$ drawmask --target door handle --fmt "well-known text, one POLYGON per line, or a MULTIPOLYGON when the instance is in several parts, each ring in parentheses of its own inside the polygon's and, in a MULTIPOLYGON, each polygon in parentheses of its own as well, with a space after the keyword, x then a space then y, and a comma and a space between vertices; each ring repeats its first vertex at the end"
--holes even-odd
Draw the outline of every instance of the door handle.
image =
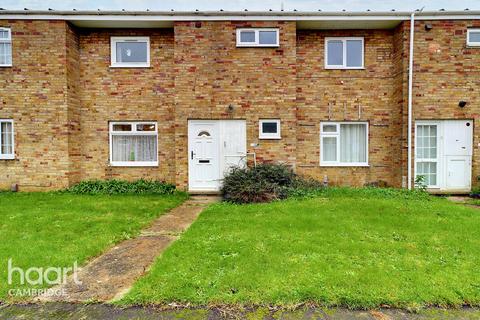
POLYGON ((194 153, 195 152, 191 151, 191 160, 195 159, 194 158, 194 153))

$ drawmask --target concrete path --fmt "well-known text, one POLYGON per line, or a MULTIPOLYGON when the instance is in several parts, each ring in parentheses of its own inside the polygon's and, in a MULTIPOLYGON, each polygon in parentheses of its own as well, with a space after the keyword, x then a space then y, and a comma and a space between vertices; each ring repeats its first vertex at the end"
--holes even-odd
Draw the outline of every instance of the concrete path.
POLYGON ((108 301, 119 299, 124 296, 138 278, 145 274, 154 261, 180 234, 186 230, 208 204, 218 200, 216 197, 198 196, 191 198, 178 207, 173 209, 160 217, 148 228, 143 230, 138 237, 124 241, 112 248, 102 255, 96 258, 79 270, 77 278, 82 284, 76 284, 72 276, 64 285, 53 289, 54 291, 65 293, 61 295, 49 296, 42 296, 36 299, 42 302, 56 301, 77 302, 108 301))
POLYGON ((183 309, 170 309, 164 310, 152 307, 148 308, 133 307, 129 308, 119 308, 114 306, 102 304, 86 304, 50 303, 49 304, 19 305, 0 307, 0 319, 22 320, 27 319, 52 320, 81 319, 121 320, 130 319, 140 319, 144 320, 163 319, 177 320, 182 319, 212 320, 221 319, 247 319, 251 320, 294 319, 336 320, 345 319, 382 320, 395 320, 400 319, 405 320, 444 319, 458 320, 463 319, 480 319, 480 310, 471 308, 467 308, 447 310, 439 309, 428 309, 413 313, 398 309, 387 309, 359 311, 343 309, 303 308, 294 311, 284 310, 270 310, 266 308, 241 310, 233 310, 213 308, 183 309))

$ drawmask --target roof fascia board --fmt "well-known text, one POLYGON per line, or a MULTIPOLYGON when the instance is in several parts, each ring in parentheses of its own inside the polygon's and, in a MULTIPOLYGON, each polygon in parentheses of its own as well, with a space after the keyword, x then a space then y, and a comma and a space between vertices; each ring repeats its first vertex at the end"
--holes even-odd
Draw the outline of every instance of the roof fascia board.
MULTIPOLYGON (((2 10, 0 13, 0 19, 22 20, 56 20, 79 21, 86 20, 95 21, 99 20, 110 21, 224 21, 228 20, 233 21, 274 21, 278 20, 287 21, 372 21, 380 20, 387 21, 391 20, 401 21, 410 19, 410 12, 217 12, 169 12, 137 11, 133 12, 125 11, 38 11, 30 10, 26 11, 16 10, 2 10)), ((416 20, 457 20, 480 19, 480 11, 463 11, 437 12, 420 12, 416 13, 416 20)))

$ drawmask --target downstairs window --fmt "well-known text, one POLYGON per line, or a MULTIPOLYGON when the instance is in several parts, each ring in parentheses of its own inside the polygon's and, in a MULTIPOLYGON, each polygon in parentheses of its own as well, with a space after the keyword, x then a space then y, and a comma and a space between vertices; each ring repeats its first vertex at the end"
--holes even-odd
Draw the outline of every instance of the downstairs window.
POLYGON ((157 146, 158 140, 157 122, 110 122, 110 164, 113 166, 158 166, 158 150, 157 146))
POLYGON ((321 122, 320 145, 320 166, 368 166, 368 123, 364 122, 321 122))
POLYGON ((13 120, 9 119, 0 119, 0 159, 14 159, 14 133, 13 120))

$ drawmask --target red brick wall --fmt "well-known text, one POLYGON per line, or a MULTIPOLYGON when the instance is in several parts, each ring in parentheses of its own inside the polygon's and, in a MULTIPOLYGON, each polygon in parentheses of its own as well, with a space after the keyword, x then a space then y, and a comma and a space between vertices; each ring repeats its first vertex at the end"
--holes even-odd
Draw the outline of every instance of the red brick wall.
POLYGON ((136 29, 122 30, 117 29, 89 30, 80 30, 79 36, 80 48, 80 79, 79 94, 81 106, 82 179, 137 179, 141 178, 165 180, 174 183, 174 62, 174 37, 171 29, 136 29), (158 145, 158 151, 159 167, 109 167, 109 121, 128 121, 157 121, 159 134, 158 145), (110 36, 150 36, 150 54, 151 64, 150 68, 110 68, 110 36))
POLYGON ((397 141, 401 138, 398 129, 398 105, 394 95, 398 84, 395 80, 396 68, 394 64, 394 30, 365 30, 319 31, 298 30, 297 35, 297 88, 298 126, 297 165, 298 171, 321 180, 326 176, 331 184, 361 185, 383 181, 391 185, 399 186, 400 181, 396 167, 396 152, 391 152, 399 147, 397 141), (320 121, 369 121, 369 167, 319 167, 320 151, 320 121), (365 55, 365 70, 325 70, 324 53, 325 36, 357 36, 364 37, 365 55), (328 104, 331 105, 331 118, 329 119, 328 104), (359 118, 359 104, 362 108, 359 118))
POLYGON ((415 119, 419 120, 438 119, 474 119, 473 167, 472 172, 472 184, 478 184, 477 178, 480 174, 480 157, 478 143, 480 143, 480 129, 479 125, 480 107, 480 48, 469 48, 466 44, 467 28, 472 27, 480 28, 480 20, 462 21, 442 20, 440 21, 417 21, 415 27, 414 80, 413 114, 415 119), (459 108, 458 103, 462 100, 469 102, 465 108, 459 108), (429 31, 425 30, 425 24, 430 24, 433 28, 429 31))
POLYGON ((296 109, 295 105, 296 83, 296 28, 294 22, 204 22, 200 25, 193 22, 175 22, 175 105, 176 181, 181 188, 187 187, 188 173, 187 142, 187 119, 247 119, 247 146, 250 152, 256 152, 258 161, 284 162, 295 165, 296 134, 296 109), (236 48, 236 27, 278 27, 280 31, 280 48, 236 48), (281 118, 282 140, 258 140, 258 122, 259 118, 281 118), (232 113, 227 112, 227 107, 231 104, 236 108, 232 113), (260 146, 254 149, 249 146, 254 142, 260 146))
POLYGON ((0 26, 11 27, 13 42, 13 67, 0 68, 0 118, 13 118, 15 129, 15 148, 16 156, 15 160, 0 160, 0 188, 9 188, 11 184, 18 183, 21 189, 26 190, 64 187, 68 185, 70 167, 69 150, 67 138, 69 134, 67 101, 68 97, 67 80, 67 23, 60 21, 10 21, 0 20, 0 26))
MULTIPOLYGON (((150 178, 176 182, 182 189, 187 186, 188 173, 187 144, 187 119, 246 119, 248 152, 256 152, 258 161, 288 162, 300 173, 323 179, 326 174, 331 183, 353 185, 382 181, 394 186, 402 186, 402 177, 406 176, 407 148, 407 116, 409 21, 391 30, 353 30, 331 31, 296 30, 295 22, 176 22, 173 29, 77 29, 62 21, 0 21, 0 26, 12 27, 13 36, 13 68, 0 68, 0 118, 14 118, 16 159, 0 161, 0 189, 18 182, 22 190, 60 188, 84 179, 122 178, 127 179, 150 178), (159 122, 159 167, 143 168, 109 167, 108 121, 151 120, 159 122), (331 103, 331 121, 360 120, 369 122, 369 168, 320 167, 319 122, 329 120, 328 103, 331 103), (324 36, 365 36, 365 70, 325 70, 324 65, 324 36), (110 36, 151 36, 151 68, 110 68, 110 36), (280 27, 280 48, 236 48, 235 35, 236 27, 280 27), (258 140, 258 120, 262 118, 281 118, 282 140, 258 140), (234 105, 234 112, 226 111, 229 105, 234 105), (251 148, 250 143, 259 143, 259 147, 251 148), (359 119, 358 105, 363 111, 359 119)), ((480 134, 477 124, 480 111, 480 48, 466 48, 466 31, 468 27, 480 27, 480 21, 420 21, 416 22, 414 97, 414 119, 475 119, 474 140, 473 182, 480 173, 480 158, 477 153, 480 134), (457 106, 461 99, 470 102, 464 110, 457 106), (430 32, 424 29, 426 22, 434 26, 430 32)))

